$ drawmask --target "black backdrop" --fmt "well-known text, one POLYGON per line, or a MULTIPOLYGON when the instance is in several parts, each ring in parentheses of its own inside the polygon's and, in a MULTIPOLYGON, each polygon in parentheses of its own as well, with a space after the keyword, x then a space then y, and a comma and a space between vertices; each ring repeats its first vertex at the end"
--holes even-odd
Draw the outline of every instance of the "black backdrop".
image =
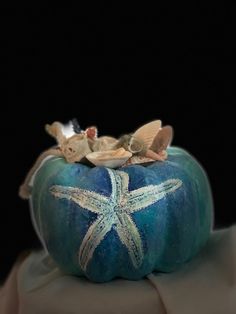
POLYGON ((234 153, 235 133, 234 111, 235 99, 234 85, 235 81, 235 58, 232 11, 225 8, 195 8, 190 10, 172 7, 152 8, 140 8, 135 11, 122 8, 125 13, 118 13, 118 8, 107 8, 100 3, 98 7, 92 7, 85 11, 81 9, 20 9, 6 8, 1 10, 1 54, 1 118, 1 175, 0 258, 0 278, 4 278, 20 251, 40 246, 31 225, 27 203, 18 198, 17 190, 27 171, 41 151, 54 144, 53 140, 44 132, 44 124, 56 120, 64 122, 76 116, 83 127, 93 124, 97 125, 101 134, 118 135, 135 129, 144 123, 160 117, 165 124, 173 124, 175 132, 174 145, 181 146, 194 154, 207 171, 212 187, 215 204, 215 227, 220 228, 236 223, 234 196, 235 157, 234 153))

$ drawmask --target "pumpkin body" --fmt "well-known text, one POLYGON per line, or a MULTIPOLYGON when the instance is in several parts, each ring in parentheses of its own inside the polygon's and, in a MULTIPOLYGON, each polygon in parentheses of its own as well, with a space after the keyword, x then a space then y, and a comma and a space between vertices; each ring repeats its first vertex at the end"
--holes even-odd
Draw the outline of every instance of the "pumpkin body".
POLYGON ((67 273, 80 276, 85 276, 93 281, 100 282, 108 281, 115 277, 120 277, 132 280, 137 280, 154 271, 169 272, 174 270, 197 254, 206 242, 209 236, 212 226, 212 213, 213 205, 209 183, 204 171, 196 160, 185 151, 179 148, 171 147, 168 151, 168 159, 164 162, 155 162, 145 165, 130 165, 116 170, 103 167, 91 167, 78 163, 69 164, 63 158, 53 157, 45 162, 35 175, 32 193, 31 204, 32 215, 35 227, 45 247, 61 269, 67 273))

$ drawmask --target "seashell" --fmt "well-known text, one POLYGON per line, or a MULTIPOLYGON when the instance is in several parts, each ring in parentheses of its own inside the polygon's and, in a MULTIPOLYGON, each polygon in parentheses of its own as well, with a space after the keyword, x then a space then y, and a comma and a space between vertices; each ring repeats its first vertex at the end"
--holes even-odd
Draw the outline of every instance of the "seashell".
POLYGON ((129 150, 129 144, 131 140, 132 136, 131 134, 124 134, 126 135, 122 135, 117 142, 115 146, 115 148, 119 148, 123 147, 125 150, 129 150))
POLYGON ((150 149, 157 153, 159 153, 164 150, 166 150, 166 149, 171 142, 173 137, 173 128, 170 126, 165 126, 160 130, 154 139, 150 149))
POLYGON ((125 166, 137 164, 142 164, 147 163, 154 162, 158 160, 160 161, 161 160, 163 161, 167 159, 168 156, 167 151, 163 150, 157 155, 161 158, 159 159, 156 158, 154 159, 146 156, 134 155, 129 159, 127 161, 123 166, 125 166))
POLYGON ((68 163, 78 162, 88 154, 92 152, 89 146, 88 140, 86 135, 84 134, 76 134, 71 137, 67 139, 62 143, 61 148, 63 154, 68 163))
POLYGON ((138 153, 143 154, 145 153, 147 148, 144 142, 145 141, 140 140, 138 137, 132 136, 131 137, 130 141, 128 145, 128 149, 131 153, 136 154, 138 153))
POLYGON ((45 128, 46 132, 54 138, 55 138, 58 144, 60 145, 66 140, 66 136, 63 133, 63 125, 59 122, 55 121, 57 122, 52 123, 51 125, 47 124, 46 123, 45 128))
POLYGON ((123 148, 118 148, 120 149, 95 152, 89 153, 86 157, 88 160, 96 166, 103 166, 111 168, 115 168, 119 167, 125 163, 132 155, 131 153, 127 151, 123 148))
POLYGON ((147 148, 148 148, 151 146, 154 139, 159 131, 161 127, 161 120, 157 120, 153 121, 144 125, 138 129, 137 129, 133 135, 133 136, 138 138, 142 140, 147 148))
POLYGON ((165 155, 161 154, 162 153, 157 153, 150 149, 148 149, 145 156, 152 159, 156 161, 164 161, 166 159, 165 155))
POLYGON ((92 150, 95 152, 102 151, 113 150, 118 141, 116 138, 108 136, 103 136, 94 140, 93 147, 92 145, 92 150))
POLYGON ((142 156, 136 155, 132 156, 130 159, 129 158, 126 162, 123 166, 123 167, 125 166, 137 164, 141 164, 145 163, 154 162, 154 160, 150 158, 142 156))
POLYGON ((146 151, 147 151, 147 147, 144 142, 140 138, 136 137, 131 134, 127 134, 120 137, 115 147, 118 148, 122 147, 126 150, 131 152, 133 154, 145 155, 146 151))

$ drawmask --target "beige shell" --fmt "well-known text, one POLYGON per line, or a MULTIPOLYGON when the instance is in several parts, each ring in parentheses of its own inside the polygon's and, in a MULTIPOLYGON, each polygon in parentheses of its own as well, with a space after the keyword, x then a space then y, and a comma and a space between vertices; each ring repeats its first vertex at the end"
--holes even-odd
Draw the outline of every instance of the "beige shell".
POLYGON ((132 155, 131 153, 127 151, 123 148, 120 148, 116 150, 111 150, 96 152, 89 153, 86 157, 88 160, 96 166, 103 166, 111 168, 116 168, 122 166, 132 155))
POLYGON ((119 141, 116 138, 108 136, 102 136, 94 140, 94 142, 92 146, 92 150, 95 152, 102 151, 112 150, 117 143, 119 141))
MULTIPOLYGON (((143 156, 138 155, 134 155, 130 158, 129 158, 123 166, 126 166, 136 164, 142 164, 152 162, 158 161, 151 158, 143 156)), ((163 150, 159 155, 163 160, 163 161, 167 159, 168 156, 167 151, 163 150)))
POLYGON ((61 148, 63 154, 67 161, 67 162, 71 163, 78 162, 83 158, 89 153, 91 152, 88 141, 87 136, 83 134, 76 134, 71 137, 67 139, 62 143, 61 148))
POLYGON ((150 147, 155 137, 159 131, 162 125, 161 120, 156 120, 154 121, 153 121, 144 125, 138 129, 137 129, 133 135, 133 136, 138 138, 142 140, 148 148, 150 147))
POLYGON ((156 137, 155 137, 151 146, 150 149, 157 153, 159 153, 167 149, 171 142, 173 137, 173 128, 170 126, 165 126, 159 131, 156 137))
POLYGON ((59 145, 61 145, 66 139, 62 131, 63 127, 63 125, 59 122, 55 121, 57 122, 52 123, 51 125, 47 124, 46 123, 45 128, 46 132, 54 138, 55 138, 59 145))
POLYGON ((153 159, 142 156, 135 155, 133 156, 129 159, 127 161, 123 166, 126 166, 136 164, 141 164, 155 161, 153 159))

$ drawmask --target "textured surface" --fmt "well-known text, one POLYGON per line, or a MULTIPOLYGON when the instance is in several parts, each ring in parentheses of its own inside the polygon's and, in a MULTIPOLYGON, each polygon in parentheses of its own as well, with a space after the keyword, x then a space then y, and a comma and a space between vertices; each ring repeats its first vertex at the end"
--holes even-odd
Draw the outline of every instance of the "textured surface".
POLYGON ((68 313, 73 314, 109 314, 113 313, 120 314, 200 314, 235 314, 236 306, 236 226, 228 229, 213 232, 205 248, 195 257, 178 271, 168 274, 151 274, 146 278, 136 281, 117 279, 110 282, 101 284, 90 282, 85 278, 80 278, 73 276, 66 276, 44 252, 32 252, 28 258, 14 267, 4 286, 0 291, 0 314, 63 314, 68 313))
POLYGON ((68 164, 61 158, 53 158, 47 161, 37 173, 34 184, 32 202, 32 208, 35 225, 41 238, 51 255, 64 271, 72 274, 83 275, 94 281, 107 281, 117 276, 130 279, 139 279, 155 270, 166 272, 174 270, 197 253, 207 240, 212 226, 212 202, 210 189, 204 172, 194 158, 180 148, 170 148, 167 162, 156 162, 147 166, 134 165, 115 170, 110 170, 103 167, 90 168, 80 164, 68 164))

